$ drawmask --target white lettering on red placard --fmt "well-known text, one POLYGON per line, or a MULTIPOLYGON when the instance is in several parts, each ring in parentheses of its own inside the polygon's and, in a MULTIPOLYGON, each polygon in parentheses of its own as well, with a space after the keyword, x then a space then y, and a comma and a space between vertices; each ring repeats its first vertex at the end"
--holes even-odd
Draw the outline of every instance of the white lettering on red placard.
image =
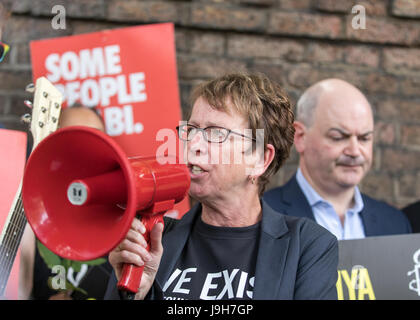
POLYGON ((67 51, 62 54, 52 53, 45 59, 45 66, 48 72, 46 76, 63 93, 63 101, 67 101, 68 107, 79 101, 83 106, 104 108, 103 112, 107 133, 112 136, 117 136, 123 134, 140 134, 144 128, 142 123, 134 123, 133 109, 131 104, 147 101, 146 84, 145 85, 146 76, 144 72, 136 72, 128 74, 122 74, 119 44, 81 50, 79 52, 67 51))

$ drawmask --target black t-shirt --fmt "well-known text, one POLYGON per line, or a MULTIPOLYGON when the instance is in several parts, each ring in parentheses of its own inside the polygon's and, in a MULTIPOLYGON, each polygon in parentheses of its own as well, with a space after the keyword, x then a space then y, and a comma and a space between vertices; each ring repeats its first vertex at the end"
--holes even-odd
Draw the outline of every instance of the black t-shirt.
POLYGON ((258 250, 258 243, 261 223, 246 227, 218 227, 205 224, 200 217, 196 222, 190 237, 171 275, 163 288, 165 299, 172 300, 195 299, 211 300, 242 299, 252 299, 256 261, 258 250))

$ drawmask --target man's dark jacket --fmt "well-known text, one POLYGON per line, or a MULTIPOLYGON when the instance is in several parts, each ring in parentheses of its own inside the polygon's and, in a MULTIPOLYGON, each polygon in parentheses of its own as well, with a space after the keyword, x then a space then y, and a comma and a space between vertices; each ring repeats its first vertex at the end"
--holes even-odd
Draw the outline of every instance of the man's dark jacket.
MULTIPOLYGON (((336 287, 338 258, 338 243, 335 236, 325 229, 312 221, 305 219, 287 216, 275 211, 262 200, 263 213, 256 268, 253 299, 265 300, 288 299, 337 299, 336 287)), ((161 290, 170 276, 188 240, 195 222, 201 215, 201 205, 197 204, 178 221, 170 220, 163 237, 163 243, 164 251, 156 279, 148 298, 155 299, 164 298, 161 290)), ((119 299, 114 272, 110 279, 105 299, 119 299)))
MULTIPOLYGON (((374 200, 366 195, 362 194, 364 208, 360 213, 366 236, 374 236, 391 235, 411 233, 411 226, 405 215, 397 209, 381 201, 374 200)), ((267 191, 262 198, 275 210, 290 216, 305 217, 316 221, 309 203, 298 183, 295 175, 283 186, 267 191)))
POLYGON ((405 214, 410 222, 412 229, 413 233, 419 233, 420 231, 420 201, 418 201, 403 208, 402 209, 403 213, 405 214))

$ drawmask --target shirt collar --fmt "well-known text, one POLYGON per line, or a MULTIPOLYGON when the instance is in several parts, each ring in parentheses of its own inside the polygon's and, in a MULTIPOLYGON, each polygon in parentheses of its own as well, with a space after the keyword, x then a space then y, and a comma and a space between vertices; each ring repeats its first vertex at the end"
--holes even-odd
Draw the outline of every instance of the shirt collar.
MULTIPOLYGON (((302 173, 300 168, 298 168, 296 175, 297 182, 302 190, 310 205, 312 207, 320 203, 324 203, 329 204, 329 202, 322 198, 314 189, 309 183, 306 179, 302 173)), ((354 201, 355 203, 353 207, 348 210, 357 213, 363 210, 364 205, 362 197, 359 188, 355 185, 354 201)))

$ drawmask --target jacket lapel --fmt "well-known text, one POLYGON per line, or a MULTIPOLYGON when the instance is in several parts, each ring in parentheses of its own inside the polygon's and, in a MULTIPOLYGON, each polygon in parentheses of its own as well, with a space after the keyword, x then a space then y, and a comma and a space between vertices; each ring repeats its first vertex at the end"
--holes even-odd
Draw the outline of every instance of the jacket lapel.
POLYGON ((284 187, 282 187, 283 191, 282 196, 282 200, 284 204, 284 213, 291 216, 304 217, 309 218, 315 221, 315 218, 313 214, 312 209, 309 204, 309 203, 300 187, 297 182, 296 175, 294 175, 287 183, 284 187))
POLYGON ((289 244, 288 228, 283 215, 275 211, 262 200, 263 210, 263 214, 261 230, 261 234, 259 242, 259 248, 256 265, 255 281, 253 299, 277 299, 278 293, 282 279, 283 272, 285 265, 289 244))
POLYGON ((365 234, 366 237, 380 235, 376 218, 376 216, 372 213, 375 212, 375 208, 372 207, 372 203, 369 198, 368 198, 362 194, 363 203, 364 205, 362 210, 360 213, 364 228, 365 234))
POLYGON ((164 236, 162 242, 164 250, 161 260, 160 266, 157 275, 156 280, 162 289, 164 285, 179 258, 185 246, 192 229, 193 223, 198 214, 201 210, 201 204, 196 204, 191 210, 184 214, 184 215, 178 224, 174 228, 177 232, 170 232, 164 236))

